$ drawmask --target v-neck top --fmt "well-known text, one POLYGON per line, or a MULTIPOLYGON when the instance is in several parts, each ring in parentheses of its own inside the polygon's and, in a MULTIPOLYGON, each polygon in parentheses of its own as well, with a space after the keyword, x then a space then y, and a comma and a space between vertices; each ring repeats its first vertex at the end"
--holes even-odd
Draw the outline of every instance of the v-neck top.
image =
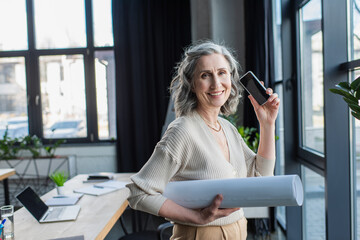
MULTIPOLYGON (((163 137, 156 146, 152 155, 148 161, 139 172, 131 177, 132 183, 127 185, 131 192, 128 200, 131 207, 146 212, 157 215, 162 205, 166 199, 162 194, 167 183, 171 181, 201 180, 208 179, 242 178, 246 177, 263 176, 272 176, 276 159, 266 159, 256 154, 248 147, 235 127, 225 119, 219 117, 219 121, 221 125, 225 135, 229 149, 230 161, 227 161, 219 145, 209 129, 198 113, 195 110, 192 114, 175 119, 169 126, 163 137)), ((243 210, 241 209, 225 217, 220 218, 205 225, 226 225, 237 221, 243 217, 243 210)), ((183 224, 196 226, 196 225, 188 223, 180 223, 183 224)))

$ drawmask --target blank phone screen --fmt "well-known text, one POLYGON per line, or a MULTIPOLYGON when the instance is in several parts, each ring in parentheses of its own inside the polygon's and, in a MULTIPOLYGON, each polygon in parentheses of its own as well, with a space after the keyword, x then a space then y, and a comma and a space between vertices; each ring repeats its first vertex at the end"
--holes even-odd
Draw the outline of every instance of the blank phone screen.
POLYGON ((248 93, 252 95, 259 104, 262 105, 266 102, 269 97, 270 96, 266 93, 266 89, 255 76, 252 72, 247 72, 240 80, 241 83, 248 93))

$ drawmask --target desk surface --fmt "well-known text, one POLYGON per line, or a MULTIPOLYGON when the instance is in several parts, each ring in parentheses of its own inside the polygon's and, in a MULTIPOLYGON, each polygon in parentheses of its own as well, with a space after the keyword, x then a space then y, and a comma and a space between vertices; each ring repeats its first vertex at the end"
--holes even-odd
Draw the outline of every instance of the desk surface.
MULTIPOLYGON (((96 196, 84 195, 77 204, 81 206, 80 212, 76 221, 72 221, 53 223, 39 223, 24 207, 15 212, 14 219, 15 239, 48 239, 80 235, 84 235, 85 240, 104 239, 124 211, 128 204, 127 199, 130 191, 126 188, 114 192, 100 196, 96 196)), ((65 194, 68 194, 72 193, 73 189, 91 185, 91 183, 83 183, 82 181, 86 179, 88 175, 78 175, 65 183, 65 194)), ((116 174, 116 179, 122 181, 130 181, 129 177, 133 174, 131 173, 123 173, 119 174, 116 174)), ((44 201, 52 196, 56 195, 56 188, 48 193, 41 197, 44 201)))
POLYGON ((16 171, 15 173, 15 169, 11 168, 8 168, 4 169, 0 169, 0 181, 1 181, 8 178, 9 177, 13 175, 15 175, 16 171))

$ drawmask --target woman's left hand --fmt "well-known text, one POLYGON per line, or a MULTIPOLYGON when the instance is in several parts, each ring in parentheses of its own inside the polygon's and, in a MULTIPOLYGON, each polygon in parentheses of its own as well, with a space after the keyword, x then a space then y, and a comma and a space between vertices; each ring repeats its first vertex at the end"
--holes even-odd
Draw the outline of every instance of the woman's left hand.
POLYGON ((260 125, 267 124, 275 124, 275 120, 276 120, 279 108, 280 103, 280 99, 279 99, 277 94, 272 92, 274 91, 270 88, 266 89, 266 93, 270 95, 266 103, 262 105, 262 106, 257 103, 253 96, 249 95, 249 98, 253 106, 258 120, 260 124, 260 125))

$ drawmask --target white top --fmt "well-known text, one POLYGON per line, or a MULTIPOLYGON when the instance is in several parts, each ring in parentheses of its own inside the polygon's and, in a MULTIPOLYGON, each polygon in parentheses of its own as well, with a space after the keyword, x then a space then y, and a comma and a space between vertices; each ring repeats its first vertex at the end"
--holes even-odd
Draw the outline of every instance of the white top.
MULTIPOLYGON (((211 131, 195 110, 192 115, 180 117, 174 120, 169 126, 163 137, 156 146, 152 155, 148 161, 139 172, 131 177, 132 183, 127 185, 131 192, 130 196, 128 199, 130 206, 135 209, 158 215, 159 210, 166 199, 162 194, 167 183, 171 181, 179 181, 209 179, 240 178, 258 176, 272 176, 276 159, 269 160, 257 155, 248 147, 235 127, 229 122, 222 118, 218 118, 226 137, 230 155, 230 162, 227 161, 211 131)), ((205 225, 223 225, 230 224, 239 220, 244 216, 242 208, 226 217, 220 218, 205 225)), ((188 223, 181 224, 194 225, 188 223)))

